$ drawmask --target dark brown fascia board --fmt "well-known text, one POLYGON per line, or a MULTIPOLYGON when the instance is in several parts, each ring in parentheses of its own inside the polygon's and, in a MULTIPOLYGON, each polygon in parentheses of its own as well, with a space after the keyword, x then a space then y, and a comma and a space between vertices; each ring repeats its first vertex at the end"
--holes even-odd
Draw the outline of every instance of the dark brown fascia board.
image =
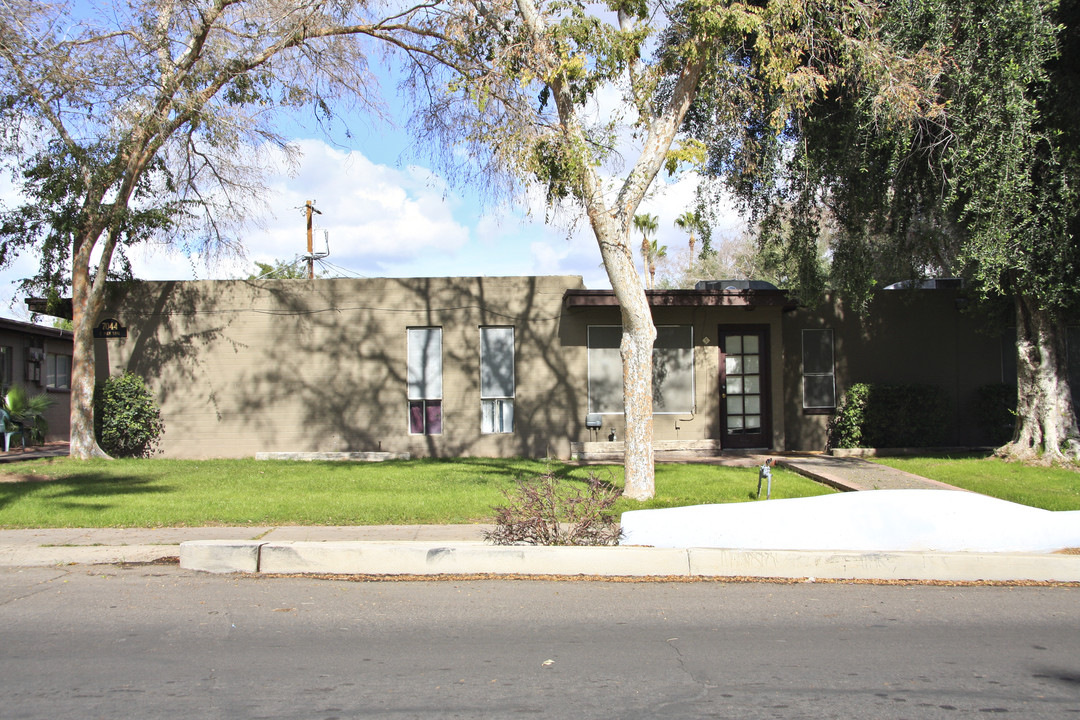
POLYGON ((73 307, 71 298, 61 298, 56 313, 48 311, 48 301, 44 298, 28 298, 24 301, 30 312, 37 314, 69 320, 73 320, 73 307))
MULTIPOLYGON (((703 291, 705 290, 647 290, 646 295, 651 307, 727 307, 772 306, 795 307, 795 303, 781 290, 703 291)), ((571 289, 564 292, 564 307, 568 309, 595 307, 617 307, 619 304, 612 290, 575 290, 571 289)))

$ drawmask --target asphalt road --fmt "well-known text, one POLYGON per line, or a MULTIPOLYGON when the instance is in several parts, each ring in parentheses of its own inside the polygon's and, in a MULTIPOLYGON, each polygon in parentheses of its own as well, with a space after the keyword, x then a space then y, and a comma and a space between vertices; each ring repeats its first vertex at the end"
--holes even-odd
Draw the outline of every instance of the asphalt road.
POLYGON ((72 566, 66 569, 0 568, 0 718, 453 718, 534 716, 580 718, 1080 718, 1080 589, 1040 587, 1004 588, 801 584, 548 582, 540 581, 357 582, 195 574, 170 567, 72 566))

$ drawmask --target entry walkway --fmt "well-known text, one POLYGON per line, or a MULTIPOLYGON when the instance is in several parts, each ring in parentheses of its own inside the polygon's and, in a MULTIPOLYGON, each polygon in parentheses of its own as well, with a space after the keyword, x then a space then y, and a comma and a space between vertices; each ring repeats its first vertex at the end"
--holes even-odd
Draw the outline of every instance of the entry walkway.
POLYGON ((899 489, 937 489, 960 490, 960 488, 859 458, 849 456, 839 457, 818 453, 768 453, 729 451, 721 455, 683 461, 700 464, 751 468, 762 465, 768 457, 775 459, 777 464, 819 482, 843 491, 853 491, 899 489))
POLYGON ((823 455, 800 455, 781 456, 777 458, 778 464, 805 476, 844 491, 907 489, 934 489, 961 490, 953 486, 910 473, 858 458, 823 455))

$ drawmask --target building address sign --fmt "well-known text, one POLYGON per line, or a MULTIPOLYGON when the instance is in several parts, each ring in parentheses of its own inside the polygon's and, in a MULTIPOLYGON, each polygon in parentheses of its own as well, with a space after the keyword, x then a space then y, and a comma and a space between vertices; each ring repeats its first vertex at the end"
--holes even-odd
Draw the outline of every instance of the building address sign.
POLYGON ((93 330, 93 338, 127 338, 127 328, 121 325, 118 320, 111 318, 105 318, 93 330))

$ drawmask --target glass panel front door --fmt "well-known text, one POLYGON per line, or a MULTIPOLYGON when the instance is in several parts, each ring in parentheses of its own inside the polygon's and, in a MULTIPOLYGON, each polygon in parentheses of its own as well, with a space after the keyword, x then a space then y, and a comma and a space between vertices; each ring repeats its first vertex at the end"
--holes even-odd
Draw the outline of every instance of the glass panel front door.
POLYGON ((771 428, 768 417, 768 354, 767 350, 768 328, 760 326, 725 326, 720 328, 720 372, 721 442, 723 447, 769 447, 771 443, 771 428))

